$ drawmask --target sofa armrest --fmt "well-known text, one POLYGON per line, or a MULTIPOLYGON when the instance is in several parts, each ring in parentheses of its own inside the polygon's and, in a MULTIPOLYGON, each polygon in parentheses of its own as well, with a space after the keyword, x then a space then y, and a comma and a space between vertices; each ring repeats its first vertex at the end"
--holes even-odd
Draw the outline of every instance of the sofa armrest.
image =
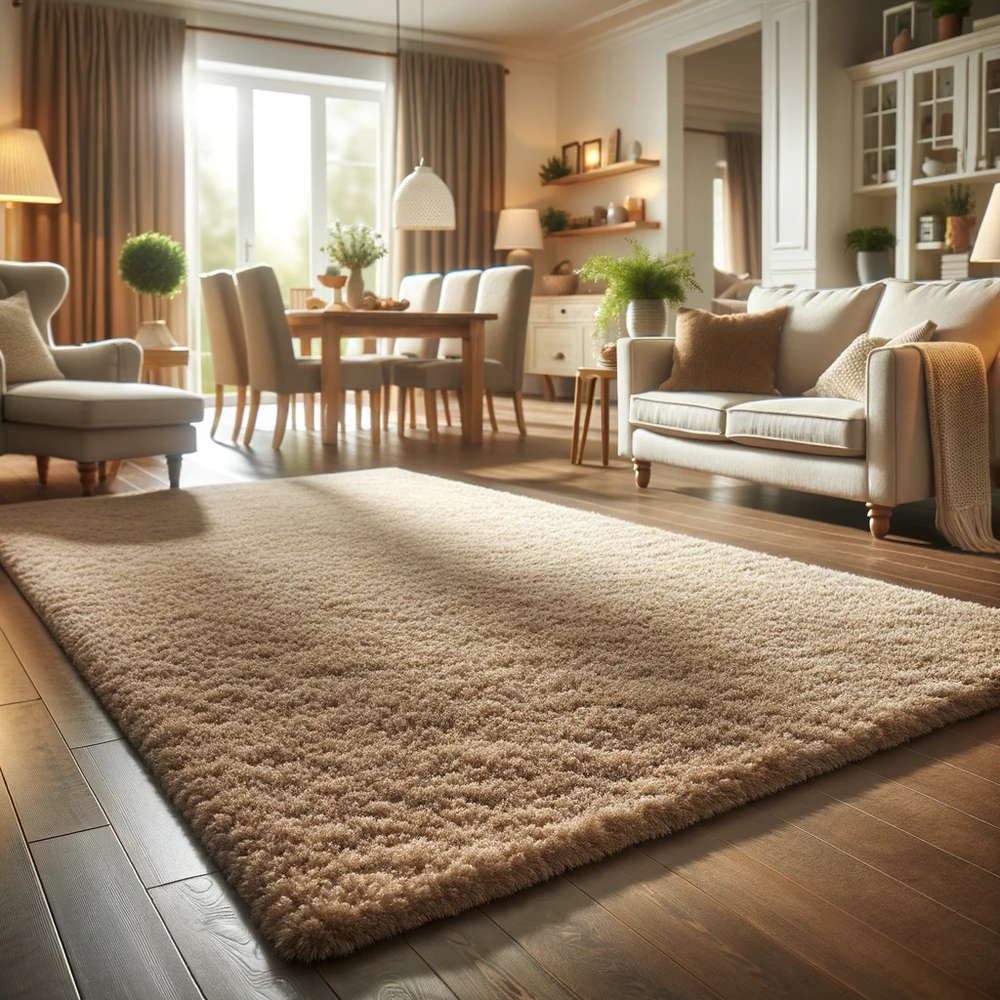
POLYGON ((52 348, 52 353, 57 365, 68 379, 97 381, 128 382, 139 381, 142 364, 142 348, 136 341, 125 338, 117 338, 104 341, 73 346, 52 348))
POLYGON ((933 469, 922 358, 921 353, 910 345, 894 348, 878 348, 869 354, 867 385, 867 451, 869 502, 892 507, 904 503, 924 499, 934 494, 933 469))
POLYGON ((656 389, 670 376, 675 341, 671 338, 649 337, 619 339, 617 343, 617 385, 619 441, 619 454, 623 457, 632 458, 631 427, 629 421, 630 397, 635 394, 656 389))

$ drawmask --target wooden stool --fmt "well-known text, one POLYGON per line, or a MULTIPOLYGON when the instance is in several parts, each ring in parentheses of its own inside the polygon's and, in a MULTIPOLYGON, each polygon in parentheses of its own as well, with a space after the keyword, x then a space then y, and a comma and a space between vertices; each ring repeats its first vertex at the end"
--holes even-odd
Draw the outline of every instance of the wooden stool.
POLYGON ((570 459, 572 464, 582 465, 583 456, 597 383, 601 381, 601 428, 602 466, 609 466, 609 382, 617 378, 617 369, 604 367, 582 367, 577 370, 574 399, 574 411, 573 434, 570 459), (584 395, 586 395, 586 410, 581 434, 580 419, 584 395))

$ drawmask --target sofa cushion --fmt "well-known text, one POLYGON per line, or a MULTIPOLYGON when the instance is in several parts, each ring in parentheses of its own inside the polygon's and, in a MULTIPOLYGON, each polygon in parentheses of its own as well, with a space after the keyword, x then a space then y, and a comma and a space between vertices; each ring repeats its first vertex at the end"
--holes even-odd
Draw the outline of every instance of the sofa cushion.
POLYGON ((70 380, 59 381, 48 380, 25 383, 11 387, 3 397, 3 419, 10 422, 91 429, 124 427, 128 428, 162 426, 199 422, 204 416, 204 403, 202 397, 176 388, 144 384, 70 380))
POLYGON ((64 379, 63 375, 54 361, 50 348, 39 331, 33 317, 27 292, 21 291, 7 298, 0 298, 0 352, 3 356, 7 383, 12 384, 44 379, 64 379))
POLYGON ((865 455, 866 445, 866 420, 864 404, 856 401, 825 397, 784 397, 748 402, 734 406, 726 411, 726 438, 740 444, 813 454, 830 454, 844 457, 865 455))
POLYGON ((786 310, 782 307, 765 313, 720 315, 697 309, 681 309, 678 314, 674 349, 670 375, 660 388, 666 391, 695 391, 775 394, 775 367, 779 338, 786 310))
POLYGON ((629 418, 630 424, 658 431, 668 431, 674 435, 711 440, 725 440, 726 410, 731 406, 771 397, 752 394, 715 392, 671 392, 659 390, 636 394, 631 397, 629 418))
POLYGON ((933 320, 938 328, 933 337, 934 341, 965 341, 980 348, 987 370, 991 367, 1000 349, 1000 283, 995 278, 949 282, 915 283, 891 280, 886 283, 886 291, 873 320, 870 331, 872 336, 887 338, 906 328, 928 319, 933 320))
POLYGON ((816 386, 805 392, 805 396, 825 396, 851 399, 862 402, 866 401, 866 381, 868 355, 878 347, 895 347, 930 340, 936 328, 936 323, 928 320, 887 341, 864 334, 858 336, 818 379, 816 386))
MULTIPOLYGON (((756 288, 751 291, 747 309, 752 314, 784 305, 788 310, 779 345, 776 373, 776 387, 782 395, 799 396, 807 389, 815 385, 818 378, 856 337, 868 330, 884 288, 881 282, 852 288, 828 289, 756 288)), ((916 320, 896 325, 890 336, 912 325, 916 320)))

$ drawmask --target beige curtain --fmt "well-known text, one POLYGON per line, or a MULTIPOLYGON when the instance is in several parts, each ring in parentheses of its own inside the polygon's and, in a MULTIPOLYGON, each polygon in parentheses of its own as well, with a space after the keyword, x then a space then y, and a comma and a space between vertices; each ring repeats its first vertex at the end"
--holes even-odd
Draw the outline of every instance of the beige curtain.
POLYGON ((760 133, 726 132, 726 182, 730 235, 731 268, 738 274, 747 273, 752 277, 760 277, 762 262, 762 226, 761 222, 762 170, 761 162, 762 148, 760 133))
POLYGON ((493 245, 497 215, 503 207, 505 176, 505 86, 503 65, 401 50, 398 57, 396 114, 397 142, 397 185, 409 174, 422 157, 449 186, 456 203, 456 231, 443 233, 395 233, 394 284, 405 274, 491 266, 495 259, 493 245))
POLYGON ((186 343, 184 294, 156 307, 145 295, 141 304, 117 275, 117 257, 127 235, 153 230, 184 242, 184 144, 182 110, 182 65, 186 25, 180 20, 62 0, 26 0, 24 7, 22 124, 41 131, 64 199, 60 206, 31 206, 25 215, 24 259, 57 261, 70 271, 70 297, 56 315, 53 332, 61 344, 135 335, 140 319, 164 318, 179 343, 186 343))

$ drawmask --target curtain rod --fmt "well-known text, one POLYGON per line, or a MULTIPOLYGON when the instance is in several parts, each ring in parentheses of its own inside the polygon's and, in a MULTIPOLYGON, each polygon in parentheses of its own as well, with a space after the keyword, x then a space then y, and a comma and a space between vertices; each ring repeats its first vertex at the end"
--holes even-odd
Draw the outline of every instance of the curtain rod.
MULTIPOLYGON (((185 30, 271 42, 276 42, 328 50, 396 59, 399 52, 373 50, 359 47, 345 46, 339 44, 289 38, 250 32, 193 25, 188 24, 185 30)), ((11 0, 15 6, 20 6, 21 0, 11 0)), ((504 67, 505 76, 511 72, 508 68, 504 67)))

